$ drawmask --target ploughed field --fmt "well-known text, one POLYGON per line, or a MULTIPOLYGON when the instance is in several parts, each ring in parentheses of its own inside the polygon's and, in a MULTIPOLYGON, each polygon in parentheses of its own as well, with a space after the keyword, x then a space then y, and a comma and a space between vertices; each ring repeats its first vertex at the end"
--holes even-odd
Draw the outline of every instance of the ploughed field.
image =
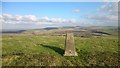
POLYGON ((78 56, 76 57, 67 57, 63 56, 64 52, 65 40, 65 36, 63 35, 35 35, 17 34, 3 34, 2 37, 2 65, 5 66, 118 66, 118 61, 119 56, 118 52, 118 37, 116 36, 111 35, 105 36, 93 36, 87 37, 75 36, 75 44, 76 50, 78 54, 78 56))

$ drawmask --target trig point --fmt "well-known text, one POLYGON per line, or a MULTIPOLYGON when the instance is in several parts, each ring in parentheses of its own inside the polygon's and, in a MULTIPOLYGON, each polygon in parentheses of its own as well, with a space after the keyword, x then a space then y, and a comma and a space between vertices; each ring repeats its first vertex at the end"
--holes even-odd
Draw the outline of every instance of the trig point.
POLYGON ((73 33, 68 33, 66 34, 65 45, 65 49, 64 56, 78 56, 75 48, 74 41, 74 37, 73 33))

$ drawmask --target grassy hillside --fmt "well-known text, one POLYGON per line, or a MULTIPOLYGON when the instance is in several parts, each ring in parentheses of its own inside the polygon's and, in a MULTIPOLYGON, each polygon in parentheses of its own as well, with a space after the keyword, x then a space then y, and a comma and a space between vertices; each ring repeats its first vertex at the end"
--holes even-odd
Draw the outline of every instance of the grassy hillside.
POLYGON ((64 52, 64 45, 65 37, 63 36, 46 36, 24 35, 14 35, 10 34, 12 35, 3 35, 2 38, 2 62, 3 66, 117 66, 118 64, 118 38, 113 36, 99 37, 91 37, 87 38, 81 37, 75 37, 75 44, 78 55, 77 57, 65 57, 63 56, 64 52))

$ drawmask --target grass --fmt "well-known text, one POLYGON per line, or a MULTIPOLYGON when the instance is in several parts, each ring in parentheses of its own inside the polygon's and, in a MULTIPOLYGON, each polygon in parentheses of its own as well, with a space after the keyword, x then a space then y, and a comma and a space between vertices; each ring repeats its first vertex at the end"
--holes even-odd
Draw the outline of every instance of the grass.
POLYGON ((89 38, 75 37, 75 42, 76 50, 78 54, 78 56, 76 57, 65 57, 63 56, 64 52, 65 37, 63 36, 36 36, 30 35, 32 36, 24 35, 3 35, 2 38, 2 65, 5 66, 118 66, 118 46, 118 38, 116 37, 111 36, 105 37, 91 37, 89 38))

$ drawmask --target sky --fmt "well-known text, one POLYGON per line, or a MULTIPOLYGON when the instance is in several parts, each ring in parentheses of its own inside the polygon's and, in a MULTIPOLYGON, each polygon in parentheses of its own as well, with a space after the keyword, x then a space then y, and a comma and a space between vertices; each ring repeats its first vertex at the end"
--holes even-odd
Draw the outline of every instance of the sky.
POLYGON ((119 2, 120 0, 1 0, 4 2, 119 2))
POLYGON ((116 2, 2 2, 2 13, 0 15, 0 21, 2 21, 2 28, 5 29, 33 29, 49 27, 56 27, 73 26, 117 26, 118 24, 117 17, 118 19, 118 7, 116 2))

